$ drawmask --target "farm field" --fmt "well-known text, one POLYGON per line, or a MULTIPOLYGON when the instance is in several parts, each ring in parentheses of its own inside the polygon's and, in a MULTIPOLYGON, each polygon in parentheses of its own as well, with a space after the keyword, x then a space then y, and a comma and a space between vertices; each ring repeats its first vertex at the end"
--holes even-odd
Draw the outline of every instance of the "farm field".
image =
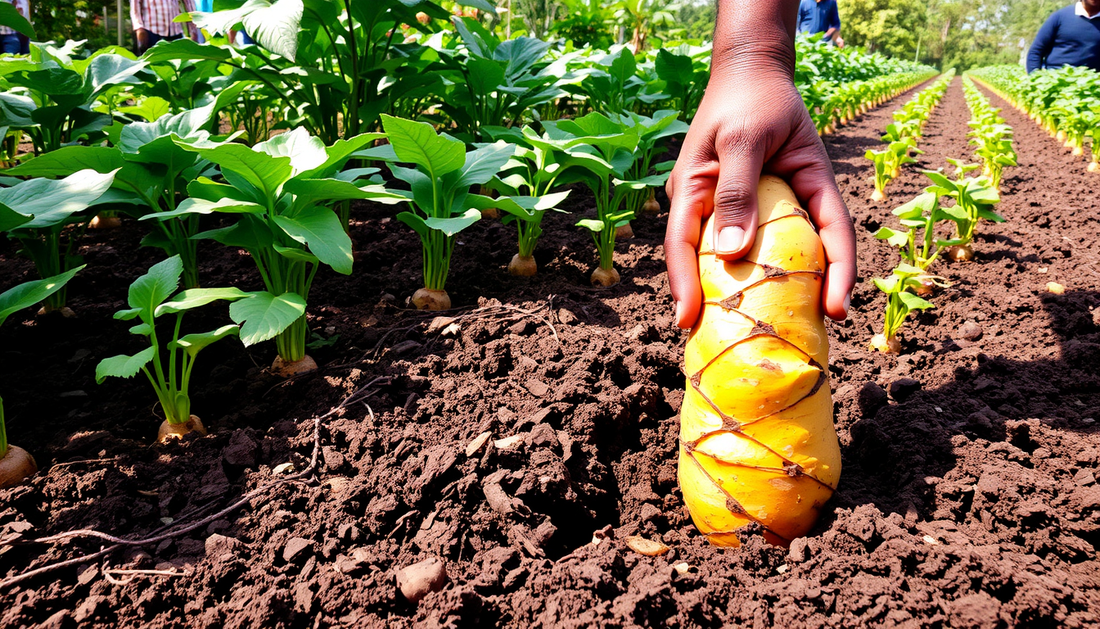
MULTIPOLYGON (((927 122, 916 159, 889 184, 890 202, 871 202, 874 168, 865 157, 911 89, 823 138, 856 226, 861 270, 848 322, 829 324, 831 385, 844 469, 838 489, 809 536, 781 549, 749 534, 738 549, 715 549, 690 524, 676 480, 677 414, 683 397, 682 348, 688 334, 674 327, 662 248, 668 201, 659 191, 662 213, 633 220, 634 238, 620 243, 614 259, 622 280, 608 289, 588 286, 592 250, 588 236, 565 222, 548 223, 535 256, 541 273, 521 279, 503 272, 515 252, 514 228, 484 219, 459 236, 448 289, 459 309, 440 314, 412 310, 404 300, 421 286, 417 234, 395 220, 393 208, 364 201, 352 203, 351 237, 357 249, 355 275, 319 274, 309 300, 318 372, 285 380, 266 374, 275 348, 215 344, 196 365, 193 407, 211 434, 150 448, 149 391, 118 378, 96 386, 96 362, 122 348, 141 349, 111 315, 125 305, 126 286, 163 256, 134 246, 144 232, 131 220, 116 230, 88 231, 80 245, 88 265, 67 296, 79 319, 19 312, 0 331, 8 431, 35 454, 43 471, 26 485, 0 491, 0 532, 26 540, 80 528, 155 539, 160 529, 194 522, 195 530, 108 554, 0 589, 3 626, 219 625, 232 626, 849 626, 867 624, 968 627, 1096 625, 1100 598, 1096 544, 1100 542, 1100 431, 1094 419, 1100 396, 1100 218, 1086 163, 997 96, 984 92, 1014 131, 1019 166, 1006 169, 997 210, 1008 222, 982 224, 970 262, 941 262, 935 308, 910 315, 899 354, 872 352, 867 343, 880 329, 886 296, 867 281, 892 269, 897 253, 873 234, 891 221, 890 210, 928 185, 919 169, 937 169, 970 154, 962 79, 954 78, 927 122), (447 585, 413 605, 395 586, 395 572, 434 555, 446 563, 447 585), (627 545, 632 535, 668 545, 664 555, 646 556, 627 545), (217 513, 245 496, 251 499, 230 513, 217 513)), ((85 538, 52 545, 16 544, 0 547, 0 577, 112 546, 109 540, 85 538)), ((199 246, 203 283, 262 290, 251 259, 205 240, 199 246)), ((32 277, 32 265, 2 243, 0 275, 32 277)), ((571 212, 595 214, 592 195, 575 191, 567 203, 571 212)), ((194 319, 213 326, 222 319, 199 311, 194 319)))

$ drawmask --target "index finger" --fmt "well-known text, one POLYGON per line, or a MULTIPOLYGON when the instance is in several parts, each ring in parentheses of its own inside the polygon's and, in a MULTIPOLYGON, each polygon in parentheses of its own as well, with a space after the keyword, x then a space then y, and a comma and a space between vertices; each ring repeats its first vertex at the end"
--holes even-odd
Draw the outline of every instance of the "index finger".
POLYGON ((664 244, 670 288, 676 307, 675 317, 677 325, 682 328, 691 328, 697 320, 701 306, 702 295, 699 279, 697 247, 699 243, 703 220, 713 212, 714 196, 719 165, 713 160, 702 161, 690 157, 685 161, 683 155, 670 181, 670 211, 664 244))

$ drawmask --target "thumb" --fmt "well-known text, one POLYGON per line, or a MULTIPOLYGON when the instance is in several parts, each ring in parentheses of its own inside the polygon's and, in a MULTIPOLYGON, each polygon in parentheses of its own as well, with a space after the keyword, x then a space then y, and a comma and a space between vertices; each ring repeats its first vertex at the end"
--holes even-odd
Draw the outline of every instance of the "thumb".
POLYGON ((730 150, 719 155, 720 168, 714 201, 714 250, 720 258, 739 258, 749 251, 753 245, 758 223, 757 192, 763 159, 760 151, 748 150, 730 150))

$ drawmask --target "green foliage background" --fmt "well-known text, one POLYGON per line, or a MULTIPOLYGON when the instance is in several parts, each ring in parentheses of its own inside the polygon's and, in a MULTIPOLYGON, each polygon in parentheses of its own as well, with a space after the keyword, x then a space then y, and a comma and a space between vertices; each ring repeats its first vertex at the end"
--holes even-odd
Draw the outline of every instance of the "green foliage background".
MULTIPOLYGON (((86 49, 93 50, 108 45, 117 43, 116 0, 31 0, 34 26, 39 41, 52 41, 62 42, 67 39, 78 40, 87 39, 89 43, 86 49), (102 21, 103 9, 107 7, 110 23, 110 37, 106 35, 102 21)), ((129 0, 124 3, 124 12, 129 9, 129 0)), ((131 36, 127 33, 124 38, 124 42, 129 42, 131 36)), ((128 14, 124 14, 124 18, 128 21, 128 14)))

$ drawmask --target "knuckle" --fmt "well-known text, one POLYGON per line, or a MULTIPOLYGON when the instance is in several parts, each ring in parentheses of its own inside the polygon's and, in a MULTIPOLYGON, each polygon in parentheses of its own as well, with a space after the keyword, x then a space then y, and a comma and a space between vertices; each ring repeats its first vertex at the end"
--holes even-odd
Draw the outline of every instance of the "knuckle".
POLYGON ((725 222, 740 222, 751 217, 752 210, 752 192, 747 182, 735 181, 730 181, 719 186, 715 194, 715 211, 720 221, 725 222))

